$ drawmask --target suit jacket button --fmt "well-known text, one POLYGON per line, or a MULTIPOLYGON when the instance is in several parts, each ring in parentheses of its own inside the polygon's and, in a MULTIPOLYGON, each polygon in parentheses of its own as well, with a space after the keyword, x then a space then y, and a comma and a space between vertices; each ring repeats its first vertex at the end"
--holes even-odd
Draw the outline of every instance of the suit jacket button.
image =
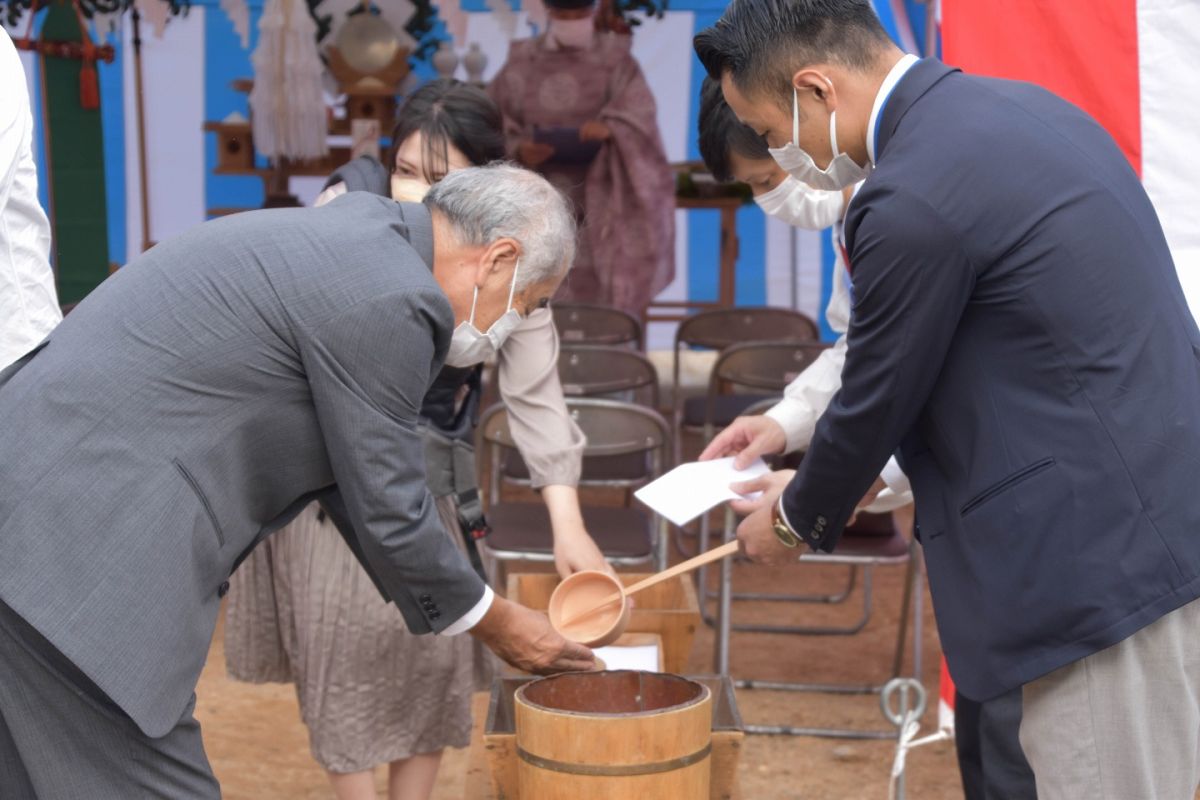
POLYGON ((419 596, 420 602, 424 603, 428 603, 432 602, 432 596, 429 594, 423 594, 419 596))
POLYGON ((824 527, 827 523, 827 519, 823 516, 817 516, 816 520, 818 527, 824 527))
POLYGON ((229 581, 223 581, 219 586, 217 592, 219 598, 222 598, 226 596, 230 588, 230 584, 229 581))
POLYGON ((441 615, 439 611, 435 610, 429 612, 429 620, 435 620, 439 619, 441 615))

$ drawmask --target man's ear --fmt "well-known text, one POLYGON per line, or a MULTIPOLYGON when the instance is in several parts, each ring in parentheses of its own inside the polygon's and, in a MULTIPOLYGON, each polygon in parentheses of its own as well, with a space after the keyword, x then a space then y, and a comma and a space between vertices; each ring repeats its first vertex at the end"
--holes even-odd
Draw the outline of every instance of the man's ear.
POLYGON ((501 272, 507 272, 511 270, 520 254, 519 244, 512 238, 504 237, 489 245, 484 251, 476 275, 476 285, 482 287, 492 275, 501 272))
POLYGON ((824 105, 828 111, 836 110, 837 101, 834 88, 823 70, 814 67, 800 70, 793 75, 792 84, 797 91, 799 103, 803 104, 806 97, 814 99, 824 105))

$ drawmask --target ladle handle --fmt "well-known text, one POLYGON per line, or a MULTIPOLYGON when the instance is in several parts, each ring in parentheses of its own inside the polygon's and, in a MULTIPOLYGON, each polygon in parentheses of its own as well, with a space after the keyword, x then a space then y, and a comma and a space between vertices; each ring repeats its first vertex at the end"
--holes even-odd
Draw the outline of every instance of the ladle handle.
MULTIPOLYGON (((646 578, 625 588, 623 593, 626 597, 662 582, 738 552, 739 541, 734 540, 646 578)), ((621 593, 613 593, 590 608, 581 611, 562 621, 564 627, 621 598, 621 593)))
POLYGON ((624 589, 626 597, 662 582, 691 571, 712 562, 734 554, 738 551, 739 542, 735 540, 680 563, 668 569, 650 576, 624 589))

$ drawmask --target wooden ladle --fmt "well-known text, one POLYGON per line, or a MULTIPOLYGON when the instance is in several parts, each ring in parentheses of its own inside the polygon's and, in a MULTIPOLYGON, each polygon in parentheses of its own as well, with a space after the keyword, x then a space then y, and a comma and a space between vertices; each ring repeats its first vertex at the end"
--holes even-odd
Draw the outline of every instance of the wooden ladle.
POLYGON ((618 581, 612 580, 618 589, 588 608, 579 610, 559 620, 551 618, 555 628, 561 632, 569 626, 616 601, 621 601, 636 593, 720 559, 735 554, 738 550, 738 541, 732 541, 682 562, 670 568, 650 576, 627 587, 621 587, 618 581))

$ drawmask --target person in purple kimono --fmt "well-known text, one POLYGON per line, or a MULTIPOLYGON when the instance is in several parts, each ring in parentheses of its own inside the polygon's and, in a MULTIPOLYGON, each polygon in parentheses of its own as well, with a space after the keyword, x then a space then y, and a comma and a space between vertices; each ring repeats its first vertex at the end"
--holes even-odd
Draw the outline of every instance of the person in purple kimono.
POLYGON ((555 298, 565 302, 595 303, 622 309, 643 320, 650 301, 674 278, 674 176, 668 165, 657 124, 655 100, 636 60, 631 56, 630 37, 596 29, 594 0, 547 0, 548 29, 536 38, 513 42, 507 61, 488 88, 503 115, 509 154, 519 162, 542 173, 574 202, 581 227, 575 266, 555 298))

